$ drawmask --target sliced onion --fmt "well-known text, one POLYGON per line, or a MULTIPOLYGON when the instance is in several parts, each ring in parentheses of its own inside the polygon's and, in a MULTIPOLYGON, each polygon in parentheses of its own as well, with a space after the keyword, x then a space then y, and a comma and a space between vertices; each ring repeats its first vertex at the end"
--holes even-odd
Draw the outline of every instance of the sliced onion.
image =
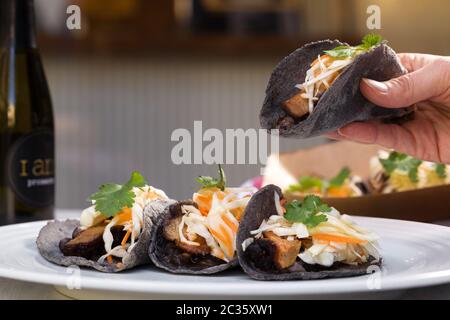
POLYGON ((276 210, 278 214, 278 215, 282 216, 284 215, 283 212, 282 206, 281 206, 279 194, 276 192, 274 192, 274 198, 276 210))
POLYGON ((244 252, 245 252, 249 245, 253 243, 254 242, 254 238, 251 237, 246 239, 242 242, 242 248, 244 252))

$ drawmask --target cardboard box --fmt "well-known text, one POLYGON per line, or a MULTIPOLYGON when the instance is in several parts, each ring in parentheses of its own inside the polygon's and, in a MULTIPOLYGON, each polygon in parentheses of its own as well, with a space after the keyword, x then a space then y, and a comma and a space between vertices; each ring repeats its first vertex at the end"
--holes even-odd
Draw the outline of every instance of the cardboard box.
MULTIPOLYGON (((344 141, 331 143, 308 149, 274 155, 269 156, 262 185, 275 184, 284 190, 290 185, 297 182, 298 177, 306 175, 317 175, 328 178, 337 174, 342 167, 347 166, 351 169, 352 173, 358 175, 365 180, 370 176, 369 161, 371 157, 376 156, 380 147, 372 145, 365 145, 344 141)), ((324 197, 323 200, 343 213, 355 215, 390 218, 428 222, 440 220, 450 220, 450 185, 441 186, 387 194, 371 194, 359 197, 345 198, 324 197)), ((288 200, 301 199, 300 195, 286 195, 288 200)))

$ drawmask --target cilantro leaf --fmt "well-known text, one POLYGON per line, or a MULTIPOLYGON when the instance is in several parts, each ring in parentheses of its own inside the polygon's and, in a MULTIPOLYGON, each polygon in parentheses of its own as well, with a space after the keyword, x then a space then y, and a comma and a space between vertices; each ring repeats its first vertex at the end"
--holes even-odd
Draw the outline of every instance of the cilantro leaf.
POLYGON ((368 51, 373 47, 379 45, 384 41, 380 35, 372 34, 368 34, 363 37, 361 44, 356 46, 342 45, 334 48, 330 50, 326 50, 323 52, 334 58, 344 58, 353 57, 359 53, 366 51, 368 51))
POLYGON ((348 167, 343 167, 337 175, 329 180, 311 176, 304 176, 299 178, 298 183, 289 186, 287 190, 289 192, 315 192, 319 191, 323 193, 330 187, 339 187, 343 185, 345 181, 350 175, 351 171, 348 167))
POLYGON ((112 217, 121 211, 126 207, 131 208, 134 203, 135 193, 132 191, 133 187, 143 187, 147 183, 145 178, 138 172, 134 170, 128 182, 123 185, 112 183, 103 184, 99 187, 99 191, 91 195, 88 199, 95 201, 95 210, 108 217, 112 217))
POLYGON ((322 202, 320 198, 314 195, 309 195, 304 198, 303 201, 294 200, 286 205, 286 212, 284 216, 288 221, 293 222, 297 222, 302 223, 308 227, 312 228, 323 222, 327 221, 326 215, 320 213, 331 211, 331 208, 326 204, 322 202))
POLYGON ((336 187, 342 186, 347 178, 348 178, 350 174, 350 169, 347 167, 345 167, 341 169, 341 170, 337 175, 330 180, 330 185, 336 187))
POLYGON ((323 52, 330 56, 336 58, 345 58, 354 56, 356 53, 356 48, 354 47, 349 46, 345 45, 343 45, 334 48, 330 50, 326 50, 323 52))
POLYGON ((322 179, 315 177, 308 176, 304 176, 299 179, 298 184, 294 184, 289 187, 288 191, 293 192, 299 191, 300 192, 310 191, 315 188, 320 189, 318 190, 323 191, 324 187, 324 182, 322 179))
POLYGON ((221 165, 218 165, 218 169, 219 177, 218 179, 208 176, 200 176, 195 179, 196 181, 202 185, 202 188, 218 188, 223 191, 224 191, 226 187, 226 177, 223 169, 221 165))
POLYGON ((381 35, 373 34, 368 34, 364 36, 362 40, 362 44, 360 46, 368 50, 369 49, 382 43, 383 41, 381 35))
POLYGON ((435 164, 435 170, 439 178, 443 179, 447 178, 447 169, 445 164, 435 164))
POLYGON ((409 177, 412 182, 418 182, 418 168, 422 162, 421 160, 415 158, 405 154, 394 151, 389 154, 389 157, 386 159, 380 159, 380 162, 388 174, 389 176, 393 171, 398 170, 407 173, 409 177))

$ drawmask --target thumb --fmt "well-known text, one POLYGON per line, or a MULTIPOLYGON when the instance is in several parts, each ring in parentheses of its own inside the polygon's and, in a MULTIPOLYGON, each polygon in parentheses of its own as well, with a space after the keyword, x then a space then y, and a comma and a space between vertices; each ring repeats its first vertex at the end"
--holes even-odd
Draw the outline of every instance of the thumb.
POLYGON ((391 108, 408 107, 418 102, 426 100, 438 95, 441 93, 442 75, 440 74, 443 69, 430 64, 411 73, 384 82, 380 82, 369 79, 361 79, 360 89, 363 95, 370 101, 380 106, 391 108))

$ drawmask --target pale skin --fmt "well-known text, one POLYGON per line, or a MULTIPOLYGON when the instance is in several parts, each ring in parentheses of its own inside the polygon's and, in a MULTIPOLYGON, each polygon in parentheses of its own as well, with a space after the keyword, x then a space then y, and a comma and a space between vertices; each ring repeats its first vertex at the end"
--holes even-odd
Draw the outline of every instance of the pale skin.
POLYGON ((413 120, 400 124, 388 124, 377 121, 352 123, 334 132, 327 135, 330 139, 349 140, 369 144, 376 144, 402 152, 423 160, 450 164, 450 57, 439 56, 424 54, 415 54, 407 53, 398 55, 401 62, 408 71, 406 75, 384 82, 378 82, 373 80, 363 79, 360 85, 361 92, 370 101, 380 106, 388 108, 396 108, 414 105, 416 109, 413 120))

